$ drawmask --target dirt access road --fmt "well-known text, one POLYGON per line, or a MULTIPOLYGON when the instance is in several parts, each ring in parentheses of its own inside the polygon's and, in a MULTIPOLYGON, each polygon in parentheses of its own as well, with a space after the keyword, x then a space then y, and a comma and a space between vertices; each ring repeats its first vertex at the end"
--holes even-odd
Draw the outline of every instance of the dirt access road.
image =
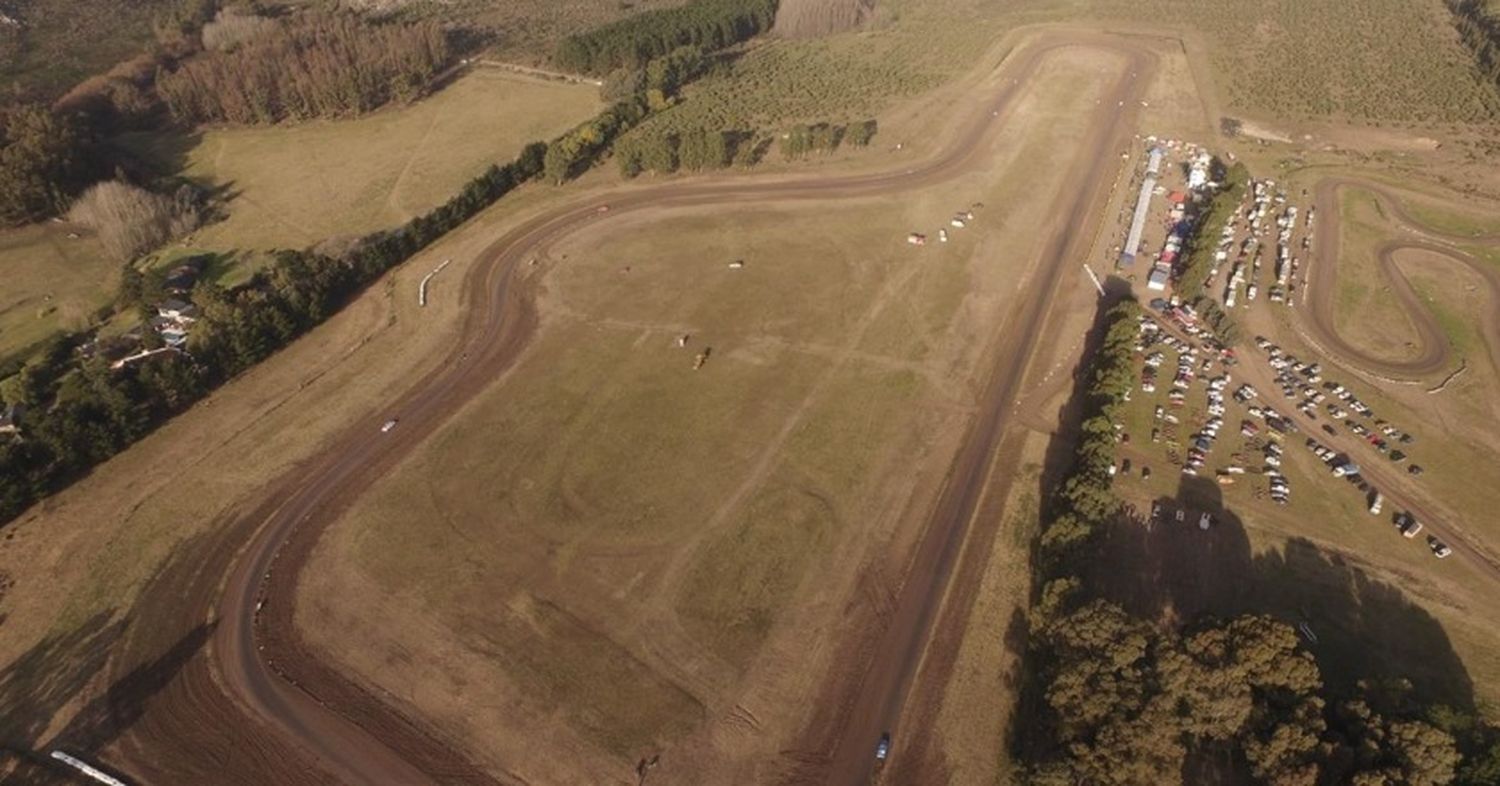
MULTIPOLYGON (((1500 235, 1476 236, 1441 233, 1420 223, 1393 192, 1374 182, 1345 178, 1329 178, 1319 182, 1314 193, 1319 225, 1315 240, 1315 259, 1311 259, 1303 321, 1322 350, 1354 369, 1388 379, 1407 380, 1428 377, 1449 369, 1452 363, 1448 341, 1434 314, 1424 306, 1395 262, 1396 253, 1413 249, 1441 255, 1468 267, 1486 280, 1492 304, 1500 305, 1500 273, 1494 266, 1459 249, 1456 243, 1500 247, 1500 235), (1375 249, 1381 273, 1414 327, 1421 345, 1415 358, 1401 361, 1378 357, 1362 349, 1339 332, 1335 322, 1342 194, 1349 188, 1373 194, 1380 209, 1413 238, 1393 239, 1375 249)), ((1500 326, 1493 307, 1487 314, 1484 334, 1492 365, 1500 372, 1500 326)))
POLYGON ((926 532, 878 654, 862 682, 853 712, 846 714, 829 782, 850 783, 866 780, 878 730, 894 726, 945 590, 947 574, 981 493, 1025 368, 1037 342, 1059 281, 1079 259, 1113 162, 1124 148, 1152 58, 1146 52, 1113 37, 1043 35, 1011 55, 1003 66, 1012 78, 957 122, 948 150, 927 163, 898 171, 837 177, 681 181, 614 194, 575 202, 527 221, 489 246, 465 280, 463 337, 436 373, 394 396, 387 415, 342 434, 321 453, 270 485, 246 511, 214 527, 211 537, 185 547, 144 592, 133 616, 152 624, 137 626, 112 664, 156 664, 170 655, 182 661, 165 685, 112 675, 111 703, 132 708, 136 718, 116 745, 128 773, 150 783, 489 783, 497 780, 381 696, 372 695, 314 656, 298 638, 291 614, 297 577, 323 529, 450 415, 492 384, 522 354, 536 325, 526 261, 536 252, 581 227, 627 213, 689 205, 848 198, 900 193, 945 181, 975 165, 985 138, 1035 72, 1043 55, 1067 45, 1113 48, 1130 64, 1095 116, 1096 127, 1075 165, 1074 188, 1059 203, 1042 267, 1042 286, 1011 321, 987 379, 983 409, 949 475, 948 487, 926 532), (182 654, 182 643, 198 639, 209 625, 208 646, 182 654), (379 431, 385 416, 401 418, 390 434, 379 431))

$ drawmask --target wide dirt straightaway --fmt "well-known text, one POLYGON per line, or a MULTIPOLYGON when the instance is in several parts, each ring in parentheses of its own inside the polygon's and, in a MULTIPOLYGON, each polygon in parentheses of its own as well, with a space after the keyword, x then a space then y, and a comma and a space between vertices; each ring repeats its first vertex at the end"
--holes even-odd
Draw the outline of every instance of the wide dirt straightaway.
POLYGON ((139 696, 112 691, 110 700, 140 715, 119 744, 130 771, 149 783, 348 783, 493 782, 493 778, 423 728, 316 658, 298 637, 291 615, 297 576, 323 529, 442 422, 493 383, 523 352, 536 326, 530 279, 516 274, 533 252, 584 226, 627 213, 675 206, 843 198, 897 193, 945 181, 973 166, 982 149, 979 144, 1051 50, 1074 43, 1119 51, 1130 65, 1095 116, 1096 125, 1076 162, 1071 190, 1061 200, 1039 270, 1041 284, 1009 322, 986 382, 982 410, 958 456, 943 495, 918 549, 892 621, 842 728, 830 780, 853 783, 866 777, 876 736, 895 724, 946 586, 946 578, 992 466, 994 451, 1061 277, 1082 259, 1103 191, 1148 77, 1151 56, 1117 38, 1048 35, 1016 51, 1003 66, 1012 78, 994 95, 978 99, 944 153, 925 165, 893 172, 820 178, 672 183, 610 196, 607 212, 598 197, 552 210, 509 231, 486 250, 465 279, 463 336, 437 372, 392 397, 389 413, 400 416, 400 427, 387 435, 366 422, 341 435, 320 454, 265 488, 257 505, 216 527, 211 537, 186 545, 143 593, 133 616, 152 623, 133 630, 117 663, 146 663, 202 637, 207 617, 212 631, 206 648, 192 652, 169 685, 139 685, 139 696))
POLYGON ((983 497, 991 495, 1003 500, 1008 493, 1011 472, 1004 472, 990 484, 1000 443, 1016 412, 1026 371, 1046 324, 1059 286, 1065 275, 1083 275, 1078 266, 1087 258, 1122 151, 1128 151, 1136 109, 1148 83, 1155 63, 1141 51, 1121 48, 1127 62, 1116 84, 1105 94, 1050 214, 1056 218, 1035 269, 1034 289, 1005 323, 996 342, 994 358, 978 404, 979 414, 964 439, 910 567, 908 575, 853 705, 848 710, 827 783, 864 784, 875 766, 874 747, 881 734, 889 731, 899 744, 898 723, 945 598, 953 568, 983 497))

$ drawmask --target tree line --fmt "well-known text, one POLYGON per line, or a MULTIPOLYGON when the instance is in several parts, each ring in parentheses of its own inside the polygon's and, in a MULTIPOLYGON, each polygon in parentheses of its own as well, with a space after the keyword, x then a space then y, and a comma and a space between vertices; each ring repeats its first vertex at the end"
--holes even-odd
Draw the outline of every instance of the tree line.
POLYGON ((1139 304, 1128 299, 1104 313, 1099 350, 1094 353, 1080 394, 1083 418, 1070 469, 1054 490, 1033 559, 1033 604, 1027 616, 1029 634, 1018 714, 1026 718, 1014 746, 1024 782, 1036 786, 1183 783, 1189 762, 1223 768, 1211 781, 1301 786, 1348 783, 1364 786, 1426 786, 1494 784, 1500 777, 1500 733, 1474 716, 1444 707, 1424 708, 1406 682, 1362 681, 1352 695, 1331 696, 1317 665, 1288 624, 1260 613, 1227 620, 1199 619, 1181 627, 1138 618, 1101 596, 1079 578, 1103 529, 1120 513, 1110 471, 1117 461, 1116 423, 1122 422, 1126 394, 1133 385, 1139 304))
POLYGON ((1224 344, 1231 345, 1237 342, 1240 336, 1237 323, 1206 290, 1208 276, 1215 264, 1214 258, 1224 229, 1242 203, 1250 180, 1249 172, 1243 163, 1234 163, 1221 179, 1219 189, 1198 217, 1191 236, 1185 239, 1186 247, 1175 287, 1178 295, 1185 301, 1191 303, 1204 322, 1224 344))
POLYGON ((783 134, 779 141, 779 148, 786 159, 802 158, 811 153, 826 153, 835 151, 844 141, 859 148, 868 145, 877 130, 877 123, 873 118, 845 125, 837 125, 825 122, 796 125, 783 134))
MULTIPOLYGON (((181 411, 221 383, 267 357, 334 313, 363 287, 523 183, 541 176, 548 144, 537 142, 527 146, 513 162, 492 167, 444 204, 397 229, 368 236, 351 251, 334 258, 306 250, 277 252, 274 262, 242 286, 227 290, 207 281, 194 288, 192 299, 201 312, 188 341, 188 355, 168 353, 112 371, 102 351, 82 360, 77 351, 83 337, 59 337, 0 385, 0 400, 26 406, 23 440, 0 443, 0 521, 8 521, 32 503, 133 443, 166 418, 181 411)), ((149 311, 148 289, 139 276, 125 276, 120 306, 149 311)))
POLYGON ((206 52, 157 77, 156 89, 174 117, 185 123, 214 123, 263 124, 289 120, 344 117, 362 114, 394 101, 408 101, 420 96, 451 57, 442 28, 430 21, 407 24, 369 24, 353 14, 309 11, 292 15, 273 29, 238 42, 235 47, 206 52))
MULTIPOLYGON (((678 132, 641 133, 627 136, 616 145, 613 154, 622 175, 628 178, 647 172, 666 174, 681 170, 699 171, 723 168, 730 166, 749 167, 759 162, 772 141, 752 130, 727 130, 696 128, 678 132)), ((813 152, 833 152, 844 142, 857 146, 866 146, 877 131, 876 120, 871 119, 845 125, 822 123, 797 125, 779 136, 780 149, 787 159, 804 157, 813 152)))
POLYGON ((602 76, 620 68, 636 68, 681 46, 694 45, 706 50, 717 50, 750 38, 770 28, 774 21, 777 0, 693 0, 684 6, 640 13, 583 33, 568 36, 558 46, 554 54, 554 63, 561 69, 602 76))
POLYGON ((1176 290, 1184 299, 1193 300, 1204 293, 1209 273, 1214 265, 1214 255, 1223 230, 1243 201, 1250 179, 1248 170, 1243 163, 1235 163, 1221 180, 1219 188, 1210 201, 1208 207, 1199 214, 1192 235, 1184 240, 1187 246, 1176 283, 1176 290))
POLYGON ((748 167, 758 159, 757 149, 762 147, 752 132, 693 129, 682 133, 665 133, 627 136, 616 145, 613 155, 622 175, 629 178, 647 171, 659 174, 668 174, 679 170, 698 171, 724 168, 732 164, 748 167))
POLYGON ((622 133, 641 121, 649 112, 646 99, 639 94, 630 98, 616 103, 599 115, 562 135, 547 148, 544 167, 547 180, 556 183, 562 183, 590 165, 622 133))

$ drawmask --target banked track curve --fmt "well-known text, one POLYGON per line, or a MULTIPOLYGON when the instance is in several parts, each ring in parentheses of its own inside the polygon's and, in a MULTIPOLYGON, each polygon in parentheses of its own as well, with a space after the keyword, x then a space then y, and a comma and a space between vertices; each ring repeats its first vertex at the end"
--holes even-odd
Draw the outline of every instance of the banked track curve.
MULTIPOLYGON (((207 646, 187 654, 166 685, 142 685, 140 695, 111 692, 111 702, 133 709, 133 721, 117 745, 130 771, 149 783, 286 784, 496 783, 500 781, 385 700, 357 685, 301 642, 292 619, 295 582, 321 532, 446 419, 500 377, 524 351, 537 324, 529 278, 517 275, 525 259, 577 229, 633 212, 682 206, 854 198, 898 193, 941 183, 969 169, 983 153, 980 143, 1003 122, 1046 56, 1073 45, 1112 51, 1126 58, 1126 71, 1094 118, 1112 139, 1134 113, 1155 61, 1143 44, 1111 35, 1047 32, 1018 47, 999 65, 1006 77, 994 93, 979 99, 946 150, 928 162, 898 171, 831 177, 681 181, 608 195, 609 212, 600 212, 601 196, 559 207, 511 229, 482 252, 463 282, 461 339, 434 372, 393 397, 387 411, 400 414, 401 427, 385 435, 365 421, 355 425, 215 524, 208 536, 183 546, 147 587, 132 613, 135 622, 111 665, 112 677, 155 662, 209 628, 207 646)), ((909 663, 901 665, 876 701, 896 710, 910 680, 909 663)), ((1091 206, 1100 182, 1076 183, 1079 205, 1091 206)), ((1119 154, 1101 142, 1092 171, 1119 154)), ((1075 242, 1054 242, 1059 271, 1075 242)), ((996 413, 982 437, 996 441, 1003 425, 996 413)), ((923 536, 954 540, 952 530, 923 536)), ((1032 347, 1018 352, 1021 369, 1032 347)), ((963 451, 983 458, 983 449, 963 451)))

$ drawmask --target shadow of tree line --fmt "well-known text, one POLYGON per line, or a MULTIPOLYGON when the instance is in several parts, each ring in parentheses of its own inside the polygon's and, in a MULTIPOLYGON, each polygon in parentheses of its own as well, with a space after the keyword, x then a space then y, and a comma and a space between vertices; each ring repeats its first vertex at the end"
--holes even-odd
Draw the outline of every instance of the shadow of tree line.
POLYGON ((1265 612, 1292 624, 1305 624, 1304 645, 1314 656, 1333 695, 1349 695, 1360 680, 1408 680, 1423 703, 1442 704, 1470 713, 1477 709, 1473 683, 1442 625, 1396 586, 1304 538, 1291 539, 1281 548, 1254 553, 1242 519, 1225 505, 1219 485, 1204 477, 1183 476, 1176 495, 1155 500, 1163 514, 1153 523, 1149 510, 1123 517, 1099 536, 1097 557, 1088 564, 1083 578, 1095 592, 1140 617, 1184 624, 1205 615, 1227 617, 1265 612), (1200 512, 1212 514, 1215 523, 1206 531, 1197 526, 1200 512), (1174 511, 1187 510, 1184 522, 1175 521, 1174 511))
POLYGON ((114 645, 125 633, 130 624, 108 612, 102 612, 71 631, 50 636, 0 672, 0 707, 5 719, 0 727, 0 758, 8 759, 5 784, 56 784, 72 771, 48 757, 53 750, 63 750, 108 773, 110 769, 96 755, 140 719, 151 699, 166 687, 207 641, 215 625, 201 622, 164 652, 128 671, 101 693, 85 703, 60 731, 47 733, 53 719, 104 670, 114 645))
MULTIPOLYGON (((106 608, 72 626, 53 631, 18 658, 0 669, 0 782, 25 786, 86 781, 77 773, 48 757, 57 749, 74 755, 103 771, 131 782, 110 768, 107 750, 141 720, 153 702, 200 652, 213 634, 216 622, 145 619, 137 613, 106 608), (82 699, 64 725, 56 721, 82 699)), ((201 537, 188 540, 151 583, 137 604, 147 606, 162 593, 171 593, 176 586, 170 579, 202 565, 197 549, 201 537)))

